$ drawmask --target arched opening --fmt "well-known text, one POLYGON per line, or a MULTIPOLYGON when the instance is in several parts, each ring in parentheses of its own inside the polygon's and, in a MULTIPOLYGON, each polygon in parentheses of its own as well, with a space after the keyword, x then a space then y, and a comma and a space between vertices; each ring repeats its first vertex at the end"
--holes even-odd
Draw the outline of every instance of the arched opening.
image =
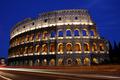
POLYGON ((71 35, 71 31, 72 30, 68 29, 66 31, 66 36, 70 37, 71 35))
POLYGON ((70 58, 68 59, 67 60, 67 65, 72 65, 72 59, 70 58))
POLYGON ((47 59, 45 59, 42 61, 42 65, 45 65, 43 66, 47 65, 47 59))
POLYGON ((83 37, 84 36, 88 36, 88 33, 86 29, 83 29, 82 32, 83 37))
POLYGON ((90 30, 90 36, 95 36, 95 31, 94 30, 90 30))
POLYGON ((92 50, 93 52, 97 51, 97 47, 96 43, 93 43, 92 50))
POLYGON ((90 59, 86 57, 84 60, 84 65, 89 65, 90 63, 90 59))
POLYGON ((29 66, 33 66, 33 61, 31 60, 29 60, 29 66))
POLYGON ((79 58, 76 59, 76 64, 79 65, 81 64, 81 59, 79 58))
POLYGON ((36 40, 39 40, 40 38, 40 33, 37 33, 36 38, 36 40))
POLYGON ((40 46, 38 44, 36 47, 36 52, 39 53, 40 53, 40 46))
MULTIPOLYGON (((20 48, 20 54, 23 54, 24 53, 24 49, 22 48, 20 48)), ((19 52, 19 50, 16 51, 19 52)))
POLYGON ((90 48, 88 43, 84 43, 84 51, 90 51, 90 48))
POLYGON ((63 65, 63 59, 58 59, 58 66, 63 65))
POLYGON ((32 46, 28 47, 28 54, 31 53, 32 53, 32 46))
POLYGON ((26 36, 26 39, 23 35, 22 37, 21 42, 22 43, 25 41, 28 41, 26 40, 27 38, 26 36))
POLYGON ((46 39, 47 39, 48 35, 48 32, 46 31, 43 32, 43 37, 41 38, 46 39))
POLYGON ((93 64, 98 64, 98 59, 94 58, 93 59, 93 64))
POLYGON ((104 51, 104 47, 102 43, 100 43, 99 47, 100 45, 100 51, 104 51))
POLYGON ((24 54, 28 54, 28 47, 25 47, 25 49, 24 54))
POLYGON ((34 53, 34 47, 32 46, 30 46, 28 50, 29 55, 30 53, 34 53))
POLYGON ((29 41, 29 35, 26 35, 26 41, 25 39, 26 42, 29 41))
POLYGON ((59 43, 58 46, 58 51, 59 53, 63 53, 63 43, 59 43))
POLYGON ((55 52, 55 46, 52 42, 52 44, 50 44, 50 52, 55 52))
POLYGON ((47 49, 48 51, 47 46, 47 44, 43 44, 42 47, 42 54, 45 55, 47 54, 47 49))
POLYGON ((54 32, 53 30, 51 33, 51 38, 54 38, 56 34, 55 30, 54 32))
POLYGON ((34 39, 34 34, 31 34, 30 39, 28 40, 33 41, 34 39))
POLYGON ((59 31, 58 32, 58 37, 63 37, 63 31, 61 30, 59 31))
POLYGON ((40 61, 41 60, 37 59, 35 61, 35 66, 39 66, 40 65, 40 61))
POLYGON ((75 29, 74 32, 74 36, 80 36, 79 33, 79 29, 75 29))
POLYGON ((74 49, 76 51, 81 51, 81 47, 80 43, 76 43, 74 49))
POLYGON ((66 51, 72 51, 72 44, 71 43, 67 43, 66 46, 66 51))
POLYGON ((49 64, 50 66, 54 66, 55 64, 55 60, 53 59, 51 59, 49 64))

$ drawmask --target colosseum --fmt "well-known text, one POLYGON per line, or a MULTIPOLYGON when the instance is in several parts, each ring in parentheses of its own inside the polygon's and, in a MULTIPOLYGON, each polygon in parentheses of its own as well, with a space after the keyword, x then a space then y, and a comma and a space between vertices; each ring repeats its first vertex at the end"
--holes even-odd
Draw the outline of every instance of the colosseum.
POLYGON ((69 10, 61 10, 43 13, 41 14, 37 17, 33 19, 29 18, 24 19, 23 21, 19 22, 11 29, 10 36, 10 44, 8 56, 8 65, 15 66, 70 66, 75 65, 73 66, 86 65, 99 64, 103 62, 104 60, 108 59, 109 50, 108 46, 108 41, 101 37, 99 35, 96 28, 96 24, 92 21, 91 17, 86 9, 73 9, 69 10))

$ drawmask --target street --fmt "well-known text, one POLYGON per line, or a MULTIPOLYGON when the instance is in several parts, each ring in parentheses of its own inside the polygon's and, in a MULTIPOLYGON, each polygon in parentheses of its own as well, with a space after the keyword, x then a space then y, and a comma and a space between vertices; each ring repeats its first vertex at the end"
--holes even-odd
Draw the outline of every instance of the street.
POLYGON ((113 74, 115 73, 111 74, 107 73, 102 74, 104 73, 89 72, 79 72, 75 73, 72 69, 72 71, 68 70, 71 72, 65 71, 54 70, 44 69, 35 69, 19 68, 0 68, 0 80, 120 80, 120 75, 118 74, 113 74))

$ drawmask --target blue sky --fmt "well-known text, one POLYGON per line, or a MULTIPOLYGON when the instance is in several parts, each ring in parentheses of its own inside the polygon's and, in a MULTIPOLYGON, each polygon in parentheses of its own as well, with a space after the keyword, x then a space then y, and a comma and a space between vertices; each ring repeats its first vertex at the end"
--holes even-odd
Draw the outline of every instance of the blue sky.
POLYGON ((93 20, 97 25, 98 32, 101 33, 99 34, 112 42, 115 41, 119 42, 120 40, 120 35, 119 37, 120 31, 120 0, 0 0, 0 37, 1 35, 0 42, 0 57, 7 57, 9 45, 9 34, 12 27, 14 25, 18 22, 26 18, 30 17, 34 17, 39 16, 37 15, 43 12, 46 12, 55 10, 68 9, 79 9, 83 8, 88 9, 91 15, 93 20))

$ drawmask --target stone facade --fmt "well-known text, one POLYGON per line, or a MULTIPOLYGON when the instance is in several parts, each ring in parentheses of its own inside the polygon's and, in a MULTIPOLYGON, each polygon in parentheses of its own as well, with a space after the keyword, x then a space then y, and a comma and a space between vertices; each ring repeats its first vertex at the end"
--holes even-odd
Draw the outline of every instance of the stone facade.
POLYGON ((11 32, 10 40, 9 57, 8 61, 9 65, 26 65, 33 66, 33 65, 37 66, 41 65, 42 66, 51 66, 78 65, 85 65, 98 64, 105 60, 106 59, 108 59, 108 41, 100 37, 96 29, 96 25, 95 24, 92 20, 87 10, 81 9, 78 10, 62 10, 45 13, 42 14, 38 17, 34 19, 30 19, 30 18, 24 20, 16 24, 13 28, 11 32))

